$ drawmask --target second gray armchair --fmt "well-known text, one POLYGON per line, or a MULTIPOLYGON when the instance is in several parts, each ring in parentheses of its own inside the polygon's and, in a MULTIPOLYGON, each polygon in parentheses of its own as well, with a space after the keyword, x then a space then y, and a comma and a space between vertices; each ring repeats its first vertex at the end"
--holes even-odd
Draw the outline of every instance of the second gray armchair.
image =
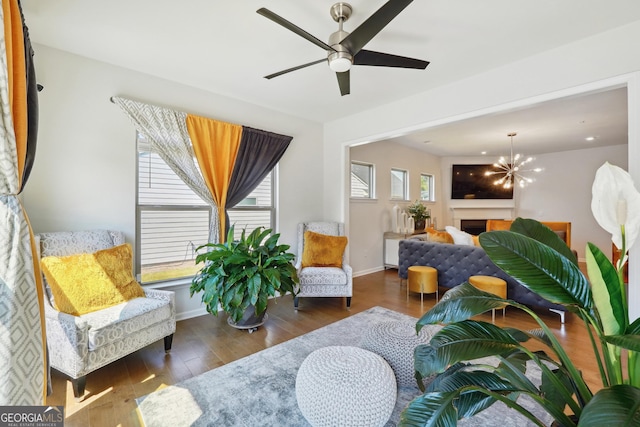
POLYGON ((346 263, 346 237, 338 238, 331 237, 345 236, 344 223, 334 222, 306 222, 298 224, 297 234, 298 244, 296 263, 299 279, 299 292, 294 299, 294 308, 298 310, 300 297, 346 297, 346 307, 350 307, 353 293, 352 280, 352 267, 346 263), (332 258, 334 262, 325 262, 327 257, 332 258), (318 247, 318 245, 325 245, 325 247, 318 247), (311 244, 315 245, 312 251, 311 244))

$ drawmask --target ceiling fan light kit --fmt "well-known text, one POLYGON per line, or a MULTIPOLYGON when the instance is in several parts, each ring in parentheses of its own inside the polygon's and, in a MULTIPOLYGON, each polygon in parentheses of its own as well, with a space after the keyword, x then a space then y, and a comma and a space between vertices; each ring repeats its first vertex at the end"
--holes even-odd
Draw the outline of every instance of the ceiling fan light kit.
MULTIPOLYGON (((339 25, 338 30, 330 35, 327 44, 299 27, 271 11, 265 8, 258 9, 257 13, 264 16, 307 40, 326 51, 326 59, 330 69, 336 73, 341 95, 346 95, 350 93, 350 70, 353 65, 360 65, 418 69, 424 69, 429 65, 427 61, 379 52, 364 50, 363 47, 403 10, 414 0, 389 0, 363 23, 350 33, 343 30, 343 23, 347 21, 353 12, 353 7, 349 3, 339 2, 330 7, 330 15, 339 25)), ((267 75, 265 78, 269 79, 325 61, 321 59, 267 75)))

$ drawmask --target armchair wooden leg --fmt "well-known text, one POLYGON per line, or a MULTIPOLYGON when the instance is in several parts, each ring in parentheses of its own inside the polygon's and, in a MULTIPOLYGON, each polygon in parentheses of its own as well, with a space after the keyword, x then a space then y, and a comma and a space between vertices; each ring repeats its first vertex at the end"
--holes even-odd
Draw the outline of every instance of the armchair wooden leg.
POLYGON ((347 308, 350 308, 351 305, 351 301, 352 297, 346 297, 346 304, 347 308))
POLYGON ((85 391, 86 383, 86 376, 83 376, 76 379, 70 379, 72 385, 74 396, 74 397, 77 401, 81 401, 83 399, 85 391))
POLYGON ((164 344, 165 352, 170 352, 172 346, 173 334, 170 335, 165 337, 164 338, 164 344))
POLYGON ((299 305, 299 297, 295 296, 294 299, 294 309, 297 310, 299 305))

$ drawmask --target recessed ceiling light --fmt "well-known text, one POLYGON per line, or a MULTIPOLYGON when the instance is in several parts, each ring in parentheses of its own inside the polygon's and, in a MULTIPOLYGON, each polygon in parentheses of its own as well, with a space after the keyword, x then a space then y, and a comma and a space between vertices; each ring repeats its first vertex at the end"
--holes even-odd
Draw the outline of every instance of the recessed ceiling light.
POLYGON ((588 141, 593 141, 597 138, 593 136, 588 136, 590 137, 586 137, 585 140, 588 141))
POLYGON ((481 153, 482 155, 486 155, 488 153, 486 151, 482 151, 481 153))

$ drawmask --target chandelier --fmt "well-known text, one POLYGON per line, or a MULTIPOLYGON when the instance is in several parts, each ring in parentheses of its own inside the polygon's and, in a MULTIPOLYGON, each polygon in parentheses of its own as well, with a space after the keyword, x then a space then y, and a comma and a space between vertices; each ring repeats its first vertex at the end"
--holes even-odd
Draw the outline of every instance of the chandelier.
POLYGON ((538 168, 530 169, 524 169, 524 166, 534 160, 531 156, 525 159, 519 154, 514 155, 513 148, 513 137, 517 135, 517 133, 513 132, 506 135, 510 137, 511 145, 510 158, 506 159, 503 155, 493 166, 499 169, 495 171, 486 171, 485 176, 499 175, 499 179, 495 180, 493 184, 502 186, 506 189, 512 188, 516 184, 522 188, 527 184, 532 182, 534 180, 522 174, 529 172, 539 172, 543 169, 538 168))

